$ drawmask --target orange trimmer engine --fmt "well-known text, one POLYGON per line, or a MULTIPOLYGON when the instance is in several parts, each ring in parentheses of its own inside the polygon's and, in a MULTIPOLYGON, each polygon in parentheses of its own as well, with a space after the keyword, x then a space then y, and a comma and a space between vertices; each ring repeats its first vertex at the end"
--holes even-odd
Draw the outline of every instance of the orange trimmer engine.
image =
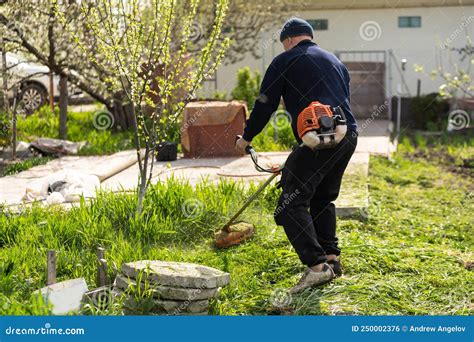
POLYGON ((332 106, 322 104, 317 101, 313 101, 309 106, 302 110, 298 116, 297 123, 297 128, 298 134, 304 145, 308 146, 312 149, 330 148, 338 144, 344 137, 347 131, 346 120, 343 110, 339 107, 330 107, 332 106))

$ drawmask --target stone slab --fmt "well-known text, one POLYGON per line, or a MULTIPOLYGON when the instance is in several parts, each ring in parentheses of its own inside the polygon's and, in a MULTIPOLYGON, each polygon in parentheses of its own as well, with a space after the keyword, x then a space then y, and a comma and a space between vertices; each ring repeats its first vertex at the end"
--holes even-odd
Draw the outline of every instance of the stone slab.
MULTIPOLYGON (((214 297, 217 293, 217 288, 209 289, 204 288, 200 289, 187 288, 166 286, 161 285, 149 284, 156 297, 161 299, 180 300, 201 300, 208 299, 214 297)), ((131 286, 136 288, 137 282, 134 280, 118 274, 115 280, 115 285, 118 289, 125 290, 131 286)), ((143 281, 140 285, 142 289, 146 287, 143 281)))
POLYGON ((161 313, 169 314, 178 315, 182 313, 193 313, 193 314, 206 312, 209 308, 209 300, 191 301, 182 301, 160 300, 151 298, 149 299, 138 300, 132 297, 130 297, 125 300, 124 304, 127 311, 131 313, 135 311, 140 311, 145 307, 149 313, 161 313))
POLYGON ((43 294, 44 301, 52 305, 52 313, 55 315, 62 315, 80 310, 84 294, 88 291, 88 287, 84 278, 77 278, 53 284, 34 292, 43 294))
POLYGON ((193 313, 183 312, 170 313, 152 314, 153 315, 158 315, 163 316, 161 315, 179 316, 204 316, 209 315, 209 311, 207 309, 206 311, 193 313))
POLYGON ((140 273, 144 276, 152 283, 168 286, 190 288, 207 289, 221 287, 227 285, 230 281, 230 275, 214 268, 191 263, 151 260, 142 260, 123 264, 122 271, 126 276, 136 279, 140 273))

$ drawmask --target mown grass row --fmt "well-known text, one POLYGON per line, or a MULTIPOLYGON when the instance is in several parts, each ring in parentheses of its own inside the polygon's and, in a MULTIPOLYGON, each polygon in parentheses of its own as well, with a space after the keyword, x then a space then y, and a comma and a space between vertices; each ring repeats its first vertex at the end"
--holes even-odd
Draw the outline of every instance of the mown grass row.
MULTIPOLYGON (((194 262, 218 268, 231 273, 231 282, 212 303, 212 314, 273 314, 278 294, 294 284, 304 269, 286 238, 282 229, 274 224, 272 214, 279 191, 272 186, 244 213, 243 219, 255 224, 257 233, 254 239, 243 245, 222 251, 212 248, 213 234, 254 189, 245 190, 242 185, 229 182, 213 185, 205 182, 196 188, 173 180, 153 186, 147 196, 143 218, 134 217, 135 199, 133 195, 102 193, 90 204, 66 212, 57 208, 44 209, 36 207, 19 215, 1 214, 0 219, 0 314, 33 314, 44 313, 43 305, 30 298, 33 291, 45 285, 45 256, 48 249, 58 249, 58 280, 84 276, 91 288, 95 281, 96 263, 95 250, 98 245, 105 246, 111 267, 109 276, 113 278, 123 262, 144 259, 156 259, 194 262)), ((473 261, 473 225, 474 191, 472 179, 421 158, 414 159, 403 144, 393 159, 371 158, 369 179, 370 195, 369 218, 364 221, 353 219, 339 220, 338 227, 343 254, 344 276, 324 287, 295 296, 289 301, 290 311, 295 314, 456 314, 465 315, 474 313, 471 300, 474 277, 468 265, 473 261)), ((120 314, 119 306, 107 311, 94 312, 98 314, 120 314)), ((462 147, 471 155, 473 146, 462 147)))

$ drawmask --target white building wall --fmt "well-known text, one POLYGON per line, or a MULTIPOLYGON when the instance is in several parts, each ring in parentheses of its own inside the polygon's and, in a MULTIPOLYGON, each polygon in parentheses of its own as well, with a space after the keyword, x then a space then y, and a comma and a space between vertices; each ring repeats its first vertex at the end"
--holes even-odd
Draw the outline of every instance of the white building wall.
MULTIPOLYGON (((448 65, 446 58, 447 54, 442 44, 448 42, 454 47, 461 47, 466 45, 466 32, 474 38, 474 6, 455 6, 449 7, 374 9, 356 9, 336 10, 302 11, 289 14, 288 18, 296 16, 306 19, 328 19, 328 31, 315 31, 315 41, 323 48, 332 52, 339 50, 392 50, 399 63, 402 58, 407 60, 405 75, 406 82, 411 94, 416 95, 417 79, 421 79, 421 93, 424 94, 437 91, 442 82, 439 78, 433 79, 429 75, 432 70, 438 68, 441 52, 444 61, 448 65), (398 28, 398 16, 421 16, 422 23, 421 28, 398 28), (414 64, 423 65, 425 73, 415 73, 414 64), (365 38, 361 30, 364 24, 372 27, 372 31, 366 31, 365 38)), ((247 66, 263 73, 273 56, 283 51, 278 39, 280 25, 272 32, 266 32, 259 43, 263 58, 258 60, 249 56, 242 61, 233 65, 221 66, 217 72, 218 84, 218 90, 230 93, 235 85, 237 69, 247 66)), ((400 82, 400 74, 392 64, 392 94, 397 91, 397 86, 400 82)))

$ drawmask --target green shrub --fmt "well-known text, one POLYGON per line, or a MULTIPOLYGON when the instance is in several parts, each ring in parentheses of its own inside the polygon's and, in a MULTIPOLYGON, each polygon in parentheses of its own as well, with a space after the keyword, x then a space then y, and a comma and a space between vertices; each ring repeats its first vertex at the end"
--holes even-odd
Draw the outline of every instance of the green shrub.
POLYGON ((226 101, 227 97, 227 93, 224 91, 219 91, 217 90, 213 93, 212 98, 216 100, 226 101))
POLYGON ((0 113, 0 146, 6 146, 10 144, 11 136, 10 124, 10 120, 7 114, 3 113, 0 113))
POLYGON ((262 132, 253 139, 252 146, 259 151, 286 151, 291 149, 297 143, 294 137, 290 121, 284 114, 283 110, 277 111, 276 124, 273 117, 262 132))
POLYGON ((450 106, 448 101, 441 98, 437 93, 434 93, 423 96, 411 98, 411 110, 413 114, 415 128, 426 130, 442 130, 446 125, 447 114, 449 111, 450 106))
POLYGON ((255 101, 259 95, 259 92, 261 80, 261 76, 258 71, 252 72, 249 67, 245 67, 238 70, 237 75, 237 84, 231 93, 233 99, 245 101, 250 109, 252 109, 254 105, 255 101))

